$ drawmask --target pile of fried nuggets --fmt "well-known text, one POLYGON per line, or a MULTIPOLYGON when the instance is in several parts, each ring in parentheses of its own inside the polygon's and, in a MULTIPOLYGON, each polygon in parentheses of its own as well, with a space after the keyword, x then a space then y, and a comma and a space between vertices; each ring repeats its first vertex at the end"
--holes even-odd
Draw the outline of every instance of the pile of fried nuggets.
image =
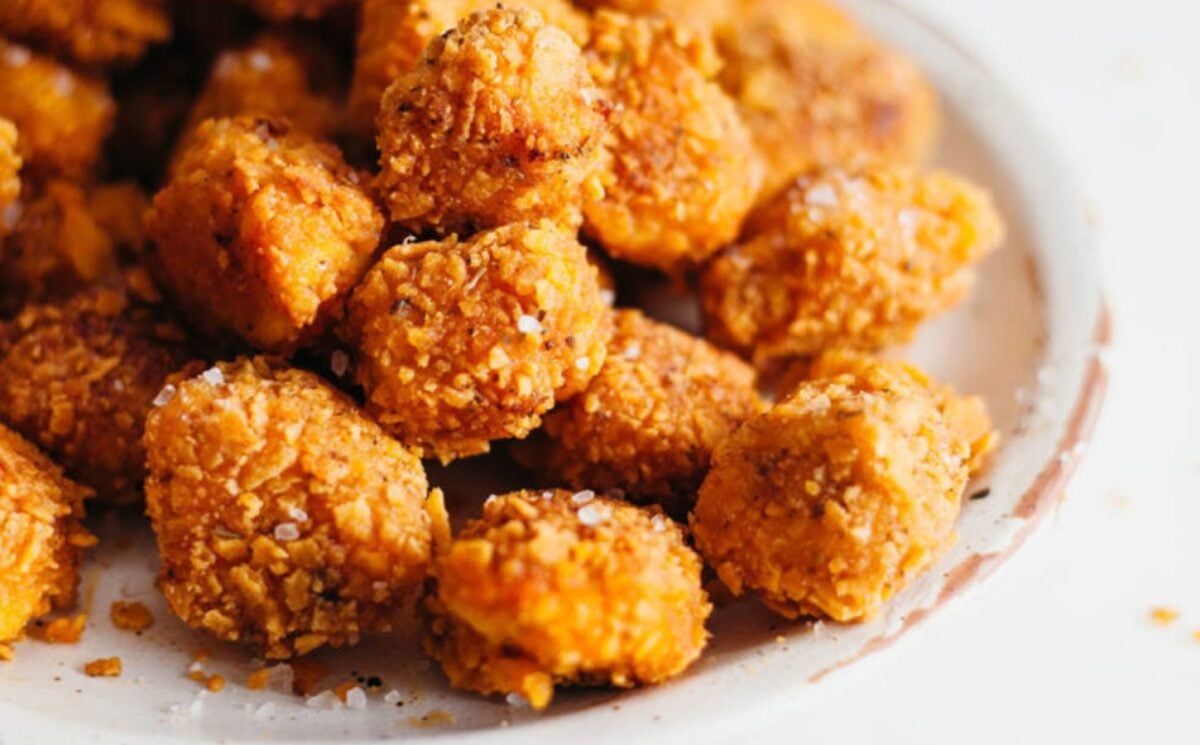
POLYGON ((0 642, 18 639, 29 621, 72 604, 78 565, 95 540, 81 524, 84 502, 145 504, 161 548, 161 587, 173 612, 190 625, 282 659, 390 629, 407 599, 420 592, 427 648, 456 687, 548 704, 556 685, 652 685, 681 672, 702 653, 711 605, 701 580, 706 565, 733 594, 752 593, 784 617, 863 621, 951 545, 963 491, 995 441, 984 405, 874 351, 908 340, 923 320, 958 303, 970 289, 973 267, 1001 241, 1002 224, 984 191, 950 174, 918 170, 937 133, 937 99, 919 70, 821 0, 505 0, 246 0, 231 4, 190 0, 9 0, 0 5, 0 422, 0 516, 0 642), (421 458, 450 461, 484 453, 501 439, 539 488, 491 497, 454 537, 441 493, 428 483, 421 458), (633 283, 654 269, 698 296, 707 340, 614 304, 613 270, 633 283))

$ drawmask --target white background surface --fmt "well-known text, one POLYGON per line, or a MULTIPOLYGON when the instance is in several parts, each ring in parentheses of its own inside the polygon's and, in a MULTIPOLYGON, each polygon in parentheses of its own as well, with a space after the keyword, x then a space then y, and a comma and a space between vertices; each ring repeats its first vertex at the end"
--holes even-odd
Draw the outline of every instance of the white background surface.
POLYGON ((757 737, 763 742, 914 743, 1114 742, 1200 743, 1200 604, 1200 285, 1200 4, 1190 0, 1006 0, 902 0, 957 38, 1013 88, 1063 152, 1093 210, 1115 324, 1111 388, 1095 441, 1058 514, 991 580, 892 649, 830 682, 833 687, 811 705, 799 701, 791 720, 757 737), (1158 604, 1177 608, 1182 617, 1166 628, 1150 623, 1149 610, 1158 604))

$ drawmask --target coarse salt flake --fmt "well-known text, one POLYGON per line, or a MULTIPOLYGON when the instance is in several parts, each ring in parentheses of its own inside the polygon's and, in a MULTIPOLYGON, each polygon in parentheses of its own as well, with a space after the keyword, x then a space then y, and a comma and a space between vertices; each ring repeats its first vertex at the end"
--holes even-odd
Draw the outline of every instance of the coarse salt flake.
POLYGON ((613 290, 607 289, 600 289, 599 298, 603 304, 612 307, 615 303, 615 294, 613 290))
POLYGON ((522 708, 527 707, 529 704, 528 700, 522 695, 516 692, 511 692, 506 695, 505 700, 508 705, 513 707, 522 708))
POLYGON ((171 401, 177 392, 177 388, 172 384, 166 384, 151 402, 154 407, 160 407, 164 406, 171 401))
POLYGON ((652 529, 656 532, 662 532, 666 530, 667 526, 666 519, 661 515, 654 515, 651 520, 652 529))
POLYGON ((537 318, 529 315, 521 315, 517 321, 517 327, 520 332, 524 334, 539 334, 544 332, 544 328, 537 318))
POLYGON ((295 523, 285 522, 275 526, 273 533, 276 540, 283 541, 290 541, 297 540, 300 536, 300 532, 298 527, 295 523))
POLYGON ((642 350, 641 344, 637 342, 633 342, 626 347, 623 352, 623 356, 628 360, 636 360, 641 356, 642 350))
POLYGON ((296 506, 290 506, 288 509, 288 513, 289 517, 298 522, 306 522, 309 518, 308 512, 296 506))
POLYGON ((268 52, 261 50, 256 50, 248 56, 248 62, 251 68, 260 71, 264 71, 270 69, 273 65, 273 60, 268 52))
POLYGON ((207 695, 207 691, 201 689, 190 702, 173 704, 168 707, 168 713, 175 717, 186 718, 194 718, 199 715, 203 707, 203 699, 207 695))
POLYGON ((591 504, 586 504, 577 511, 577 516, 580 523, 586 526, 593 527, 601 524, 606 521, 608 517, 608 513, 597 505, 591 504))
POLYGON ((571 500, 574 505, 583 505, 591 501, 596 496, 593 490, 582 490, 571 495, 571 500))
POLYGON ((817 207, 836 207, 839 203, 838 195, 834 188, 827 184, 818 184, 808 190, 805 194, 805 201, 807 205, 817 207))
POLYGON ((68 97, 72 95, 76 88, 76 83, 74 77, 69 73, 65 71, 59 71, 54 76, 52 82, 56 93, 64 97, 68 97))
POLYGON ((13 67, 21 67, 28 63, 32 57, 30 50, 24 47, 15 45, 9 45, 4 48, 3 57, 4 62, 13 67))
POLYGON ((219 368, 215 366, 206 370, 199 375, 200 379, 209 384, 209 385, 218 386, 225 384, 225 379, 222 372, 219 368))
POLYGON ((400 702, 402 698, 402 694, 396 689, 391 689, 388 693, 384 695, 383 700, 385 704, 394 705, 400 702))
POLYGON ((585 356, 582 356, 576 359, 575 364, 576 369, 580 371, 584 371, 588 370, 590 366, 590 362, 589 358, 585 356))
POLYGON ((365 691, 360 687, 356 686, 346 691, 345 698, 345 703, 347 708, 356 710, 365 709, 367 702, 367 697, 365 691))
POLYGON ((340 709, 344 704, 333 690, 325 690, 305 700, 305 706, 309 708, 320 709, 340 709))

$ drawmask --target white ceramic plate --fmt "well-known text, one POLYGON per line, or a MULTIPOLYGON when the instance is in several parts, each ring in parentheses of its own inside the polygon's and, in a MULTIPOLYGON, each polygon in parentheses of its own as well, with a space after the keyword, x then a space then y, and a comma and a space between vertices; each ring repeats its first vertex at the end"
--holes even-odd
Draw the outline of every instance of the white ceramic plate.
MULTIPOLYGON (((938 568, 894 599, 877 621, 855 627, 785 623, 746 601, 719 610, 709 625, 714 637, 708 653, 687 674, 663 687, 624 692, 562 692, 544 715, 450 690, 420 652, 415 627, 346 651, 316 654, 329 669, 326 688, 358 675, 376 675, 402 696, 398 706, 374 693, 362 710, 315 710, 280 688, 254 692, 245 688, 251 660, 243 649, 221 645, 188 630, 170 616, 153 582, 157 564, 149 531, 131 520, 100 525, 105 543, 85 568, 80 604, 91 616, 83 643, 71 647, 22 642, 15 662, 0 665, 0 744, 11 745, 40 743, 367 742, 391 737, 419 741, 499 743, 566 740, 580 744, 604 740, 717 742, 736 736, 748 716, 759 722, 781 716, 818 694, 828 675, 891 643, 944 603, 980 581, 1021 544, 1054 501, 1081 454, 1103 392, 1106 375, 1102 360, 1109 329, 1082 204, 1040 135, 1010 95, 951 40, 885 0, 851 0, 847 4, 884 38, 915 56, 941 88, 946 108, 946 136, 940 162, 991 187, 1010 226, 1010 239, 983 267, 977 290, 967 304, 928 325, 906 355, 962 390, 984 395, 1005 438, 989 472, 967 491, 990 487, 988 498, 966 502, 959 525, 959 542, 938 568), (108 620, 108 605, 116 599, 140 599, 153 610, 157 623, 141 636, 115 630, 108 620), (193 653, 203 647, 214 653, 204 669, 229 679, 224 692, 198 697, 199 685, 185 677, 193 653), (124 674, 118 679, 89 679, 80 670, 86 660, 116 654, 124 659, 124 674)), ((464 502, 490 492, 490 475, 453 470, 431 474, 464 502)))

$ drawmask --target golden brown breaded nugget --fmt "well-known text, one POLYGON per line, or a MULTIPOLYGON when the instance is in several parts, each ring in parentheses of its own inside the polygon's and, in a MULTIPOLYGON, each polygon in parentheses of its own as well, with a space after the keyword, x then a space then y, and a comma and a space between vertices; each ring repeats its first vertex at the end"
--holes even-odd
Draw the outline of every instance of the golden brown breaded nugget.
POLYGON ((907 57, 882 45, 846 14, 821 0, 743 0, 740 15, 718 32, 719 49, 726 62, 719 79, 737 102, 769 166, 763 196, 770 197, 795 177, 815 167, 918 163, 926 157, 937 134, 939 116, 936 94, 921 72, 907 57))
POLYGON ((75 479, 95 489, 101 499, 122 504, 138 500, 145 471, 141 440, 145 419, 152 402, 169 377, 193 359, 181 329, 158 308, 138 303, 118 289, 98 288, 81 294, 61 305, 32 305, 10 322, 0 325, 0 419, 49 453, 75 479))
POLYGON ((17 150, 18 133, 14 124, 6 119, 0 118, 0 240, 4 237, 16 221, 16 216, 8 209, 17 201, 21 191, 21 184, 19 175, 22 165, 22 159, 17 150))
MULTIPOLYGON (((363 0, 356 49, 355 67, 348 105, 348 127, 355 136, 364 140, 374 140, 376 118, 384 91, 397 78, 412 71, 427 46, 438 36, 452 28, 462 19, 474 12, 496 7, 496 0, 363 0)), ((587 39, 587 18, 566 0, 516 0, 503 3, 504 7, 528 9, 540 13, 548 24, 562 28, 581 46, 587 39)))
POLYGON ((616 501, 562 491, 518 492, 488 499, 481 519, 471 521, 436 560, 424 605, 429 633, 425 647, 441 664, 453 686, 489 694, 519 694, 538 710, 548 706, 555 685, 610 685, 622 688, 661 682, 681 672, 699 656, 708 638, 703 625, 712 608, 700 584, 701 561, 685 544, 682 530, 663 515, 616 501))
POLYGON ((329 137, 336 131, 338 115, 335 102, 315 85, 315 67, 326 63, 284 34, 269 32, 261 35, 245 47, 222 52, 214 61, 206 84, 193 105, 183 129, 185 133, 178 151, 186 149, 192 131, 205 119, 243 115, 289 119, 294 131, 322 140, 329 137))
POLYGON ((752 356, 759 366, 792 356, 811 355, 832 347, 867 349, 908 341, 921 321, 958 303, 973 283, 973 266, 998 245, 1004 229, 988 195, 976 186, 946 173, 917 174, 909 170, 882 168, 855 173, 833 170, 802 177, 749 220, 742 241, 714 258, 701 274, 701 295, 710 339, 752 356))
POLYGON ((52 176, 81 179, 90 175, 100 156, 102 144, 112 128, 117 109, 106 83, 77 73, 48 57, 33 53, 26 47, 0 40, 0 116, 12 120, 20 134, 17 142, 18 152, 24 160, 27 175, 52 176))
POLYGON ((591 79, 579 48, 564 31, 546 24, 536 12, 493 9, 471 15, 430 44, 417 68, 391 85, 385 94, 378 119, 381 170, 375 181, 394 221, 415 232, 432 229, 444 235, 546 218, 570 227, 579 226, 585 193, 598 195, 607 104, 591 79))
POLYGON ((89 286, 117 276, 119 263, 116 244, 90 209, 88 192, 71 181, 53 179, 40 186, 25 181, 21 200, 13 204, 5 215, 15 219, 0 247, 0 318, 8 317, 20 311, 27 303, 62 300, 89 286))
POLYGON ((84 548, 95 545, 95 538, 82 526, 83 500, 91 495, 89 491, 64 477, 61 470, 31 444, 7 428, 0 426, 0 660, 12 656, 5 643, 20 638, 27 623, 55 609, 65 609, 74 602, 79 566, 84 548))
POLYGON ((702 261, 737 237, 742 221, 757 199, 764 169, 750 133, 732 101, 712 79, 720 66, 710 37, 660 16, 633 17, 602 10, 594 19, 587 54, 592 75, 616 108, 611 129, 605 143, 611 154, 611 170, 606 173, 604 198, 585 204, 586 230, 614 257, 670 271, 702 261))
POLYGON ((204 121, 178 162, 170 182, 156 195, 146 228, 154 248, 147 260, 193 324, 211 334, 228 329, 261 350, 289 352, 322 332, 337 311, 342 295, 355 285, 370 264, 384 220, 361 182, 359 173, 345 164, 337 148, 292 131, 286 120, 240 117, 204 121))
POLYGON ((389 630, 402 603, 426 576, 434 536, 448 532, 438 492, 426 502, 428 486, 420 461, 360 412, 351 400, 309 372, 286 368, 262 358, 220 364, 177 386, 164 389, 147 421, 145 443, 148 459, 147 506, 158 540, 163 565, 160 582, 172 611, 187 623, 224 639, 261 646, 269 659, 306 653, 320 646, 354 643, 360 633, 389 630))
POLYGON ((832 378, 844 374, 867 376, 877 366, 887 367, 892 374, 908 377, 930 394, 942 415, 952 435, 967 442, 970 447, 970 456, 967 465, 972 477, 982 470, 990 453, 999 444, 999 433, 994 430, 985 401, 979 396, 960 395, 952 386, 938 383, 927 374, 912 364, 896 360, 881 360, 870 355, 848 350, 834 350, 825 353, 812 362, 805 375, 806 379, 832 378))
POLYGON ((478 234, 471 239, 396 245, 369 271, 348 302, 348 322, 340 333, 357 350, 357 380, 366 390, 366 409, 391 433, 424 455, 448 460, 489 451, 489 441, 527 435, 554 404, 579 392, 601 368, 611 327, 610 309, 601 299, 596 269, 588 263, 584 246, 549 222, 533 226, 516 224, 478 234))
POLYGON ((164 0, 5 0, 0 5, 0 34, 50 49, 85 65, 129 64, 141 57, 149 46, 167 41, 171 36, 171 24, 164 0))
POLYGON ((862 365, 858 371, 803 383, 786 400, 745 424, 715 451, 712 467, 701 489, 691 522, 697 548, 732 592, 755 591, 774 610, 787 618, 810 615, 847 623, 869 619, 888 598, 935 563, 954 540, 954 524, 968 476, 969 443, 951 431, 930 394, 903 370, 886 365, 862 365))
POLYGON ((257 13, 268 20, 278 22, 286 21, 294 19, 315 19, 320 18, 337 9, 358 4, 362 0, 237 0, 243 4, 251 8, 257 13))
POLYGON ((733 355, 670 326, 649 319, 636 310, 618 310, 614 317, 615 329, 603 368, 585 390, 546 417, 544 431, 548 442, 530 441, 530 445, 541 445, 540 453, 523 453, 523 459, 540 466, 552 482, 605 491, 618 488, 635 501, 659 502, 673 514, 686 514, 709 467, 712 450, 746 420, 764 408, 755 388, 755 371, 733 355))

